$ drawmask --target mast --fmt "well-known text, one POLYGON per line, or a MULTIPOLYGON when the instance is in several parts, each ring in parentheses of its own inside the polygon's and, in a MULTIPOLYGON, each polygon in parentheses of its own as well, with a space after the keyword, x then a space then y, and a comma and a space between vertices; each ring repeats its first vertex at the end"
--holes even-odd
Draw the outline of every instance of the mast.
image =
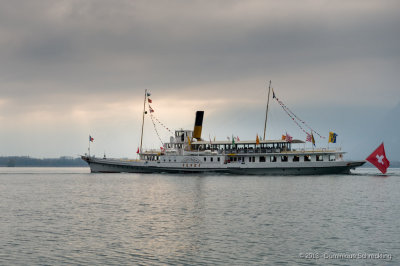
POLYGON ((147 89, 145 89, 144 103, 143 114, 142 122, 141 135, 140 148, 140 152, 142 152, 142 144, 143 136, 144 122, 145 110, 145 106, 147 94, 147 89))
POLYGON ((271 79, 269 83, 268 97, 267 101, 266 114, 265 120, 264 133, 263 140, 265 140, 266 136, 265 137, 266 133, 266 128, 268 115, 269 103, 270 96, 271 86, 271 79))

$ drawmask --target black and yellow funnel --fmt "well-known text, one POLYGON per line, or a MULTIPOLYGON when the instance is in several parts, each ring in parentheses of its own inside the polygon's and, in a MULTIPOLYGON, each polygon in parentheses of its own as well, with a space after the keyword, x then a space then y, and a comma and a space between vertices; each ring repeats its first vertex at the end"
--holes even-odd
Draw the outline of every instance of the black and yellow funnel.
POLYGON ((201 140, 202 125, 204 113, 204 111, 197 111, 196 114, 194 129, 193 134, 193 138, 198 139, 196 140, 201 140))

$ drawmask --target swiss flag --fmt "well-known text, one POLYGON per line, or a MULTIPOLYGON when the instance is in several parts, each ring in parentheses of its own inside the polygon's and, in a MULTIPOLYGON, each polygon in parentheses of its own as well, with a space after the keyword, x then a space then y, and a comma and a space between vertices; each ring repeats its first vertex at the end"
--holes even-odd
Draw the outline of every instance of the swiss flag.
POLYGON ((390 165, 390 163, 386 156, 384 148, 384 144, 382 143, 366 160, 373 164, 375 166, 384 174, 386 173, 387 169, 390 165))

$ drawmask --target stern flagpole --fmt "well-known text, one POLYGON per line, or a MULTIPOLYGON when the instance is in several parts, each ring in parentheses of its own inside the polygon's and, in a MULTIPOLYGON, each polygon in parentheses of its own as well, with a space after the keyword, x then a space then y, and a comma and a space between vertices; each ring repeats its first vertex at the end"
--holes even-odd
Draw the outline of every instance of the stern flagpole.
POLYGON ((267 104, 266 113, 265 122, 264 129, 264 133, 263 140, 265 140, 266 136, 266 131, 267 119, 268 115, 269 103, 270 96, 271 86, 271 79, 269 83, 268 97, 267 104))

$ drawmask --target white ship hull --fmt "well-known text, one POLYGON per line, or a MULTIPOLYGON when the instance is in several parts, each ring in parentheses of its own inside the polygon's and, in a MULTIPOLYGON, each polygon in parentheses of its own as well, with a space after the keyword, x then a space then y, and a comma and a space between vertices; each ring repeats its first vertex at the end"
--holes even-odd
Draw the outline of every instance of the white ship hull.
POLYGON ((244 163, 237 162, 235 163, 199 163, 193 161, 189 163, 175 162, 140 161, 130 160, 108 159, 95 158, 82 155, 82 159, 86 161, 89 165, 92 173, 215 173, 249 175, 312 175, 335 174, 349 174, 350 170, 363 165, 366 161, 343 161, 321 162, 266 162, 244 163))

